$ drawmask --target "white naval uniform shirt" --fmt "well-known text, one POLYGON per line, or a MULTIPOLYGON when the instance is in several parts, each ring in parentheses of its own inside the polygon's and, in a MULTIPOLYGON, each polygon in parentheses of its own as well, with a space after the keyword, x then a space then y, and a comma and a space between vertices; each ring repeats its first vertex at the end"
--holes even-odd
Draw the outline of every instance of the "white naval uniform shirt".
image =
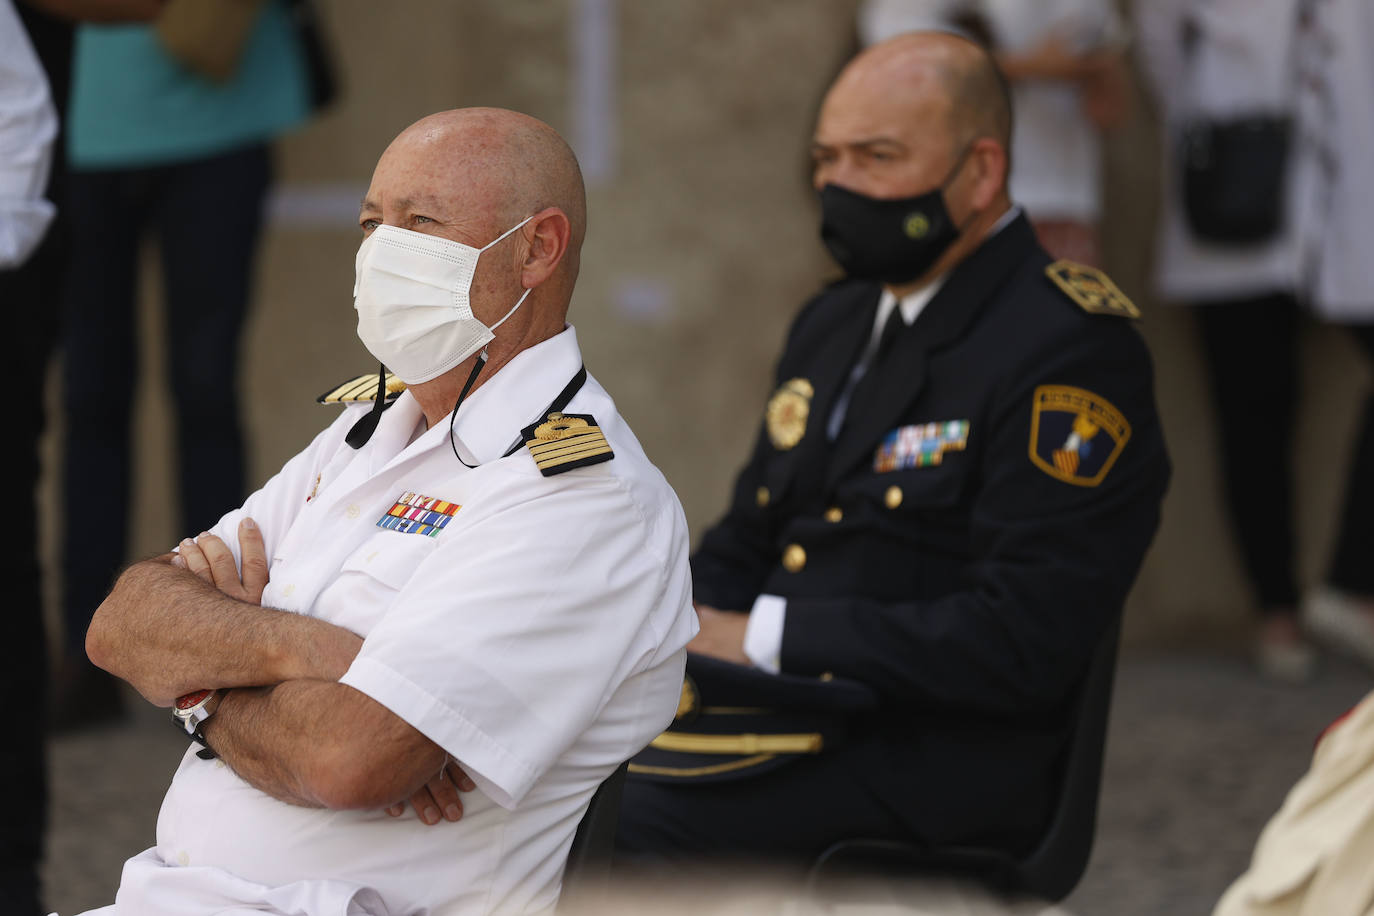
POLYGON ((616 455, 611 461, 543 478, 525 448, 502 459, 522 428, 538 420, 582 364, 572 327, 519 355, 464 401, 453 433, 468 470, 452 453, 447 422, 413 437, 423 413, 407 391, 384 414, 370 442, 357 452, 344 444, 345 433, 370 405, 354 405, 213 531, 237 551, 236 527, 245 514, 259 522, 272 561, 263 604, 328 620, 364 635, 364 646, 342 682, 370 695, 444 748, 476 781, 460 822, 425 826, 410 811, 396 819, 381 811, 333 811, 288 806, 247 785, 219 761, 202 761, 188 750, 163 802, 155 847, 127 864, 115 913, 141 916, 260 912, 321 916, 522 912, 547 909, 556 902, 569 845, 586 805, 600 782, 668 725, 678 704, 687 643, 696 631, 687 563, 688 532, 676 495, 646 456, 602 387, 590 376, 564 412, 593 415, 616 455), (407 493, 461 505, 435 537, 380 528, 377 522, 407 493))

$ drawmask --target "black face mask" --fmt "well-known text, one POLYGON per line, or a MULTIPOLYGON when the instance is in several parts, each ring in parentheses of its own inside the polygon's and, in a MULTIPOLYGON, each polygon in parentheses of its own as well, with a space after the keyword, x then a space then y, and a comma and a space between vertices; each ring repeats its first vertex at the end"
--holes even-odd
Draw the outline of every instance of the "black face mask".
POLYGON ((894 284, 910 282, 924 274, 959 236, 961 230, 955 226, 944 203, 943 192, 960 170, 969 152, 967 147, 959 157, 949 175, 937 188, 919 195, 902 199, 879 199, 866 196, 832 184, 825 185, 819 194, 822 212, 821 237, 834 259, 851 278, 894 284))

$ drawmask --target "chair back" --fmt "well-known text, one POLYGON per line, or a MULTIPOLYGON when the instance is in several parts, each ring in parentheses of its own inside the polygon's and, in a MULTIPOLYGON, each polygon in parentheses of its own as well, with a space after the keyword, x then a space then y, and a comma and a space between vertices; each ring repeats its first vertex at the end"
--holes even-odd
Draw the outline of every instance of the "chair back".
POLYGON ((1066 749, 1053 812, 1040 841, 1025 857, 1017 858, 1000 850, 971 847, 935 848, 887 840, 852 839, 835 843, 819 856, 808 874, 808 890, 813 897, 824 871, 844 868, 925 874, 951 874, 970 877, 1002 891, 1033 895, 1049 902, 1059 902, 1071 892, 1086 870, 1094 839, 1103 760, 1120 633, 1120 623, 1116 620, 1102 637, 1078 690, 1075 724, 1066 749))
POLYGON ((1059 787, 1059 800, 1043 838, 1034 850, 1018 864, 1018 885, 1052 902, 1060 901, 1074 889, 1087 867, 1094 842, 1102 772, 1121 625, 1113 624, 1098 646, 1080 691, 1077 726, 1072 737, 1059 787))

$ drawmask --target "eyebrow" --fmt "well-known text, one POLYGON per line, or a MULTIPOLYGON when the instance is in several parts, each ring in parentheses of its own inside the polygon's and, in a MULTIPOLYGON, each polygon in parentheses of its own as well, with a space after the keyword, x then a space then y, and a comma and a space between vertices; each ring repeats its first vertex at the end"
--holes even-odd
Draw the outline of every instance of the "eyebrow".
POLYGON ((830 147, 864 147, 888 144, 901 147, 906 145, 901 141, 891 136, 879 136, 850 141, 841 141, 828 143, 818 139, 813 139, 811 145, 812 149, 830 147))
MULTIPOLYGON (((428 210, 437 210, 441 207, 438 198, 424 196, 417 198, 399 198, 394 201, 395 206, 406 211, 417 209, 428 210)), ((360 211, 381 211, 381 206, 370 198, 364 197, 360 202, 360 211)))

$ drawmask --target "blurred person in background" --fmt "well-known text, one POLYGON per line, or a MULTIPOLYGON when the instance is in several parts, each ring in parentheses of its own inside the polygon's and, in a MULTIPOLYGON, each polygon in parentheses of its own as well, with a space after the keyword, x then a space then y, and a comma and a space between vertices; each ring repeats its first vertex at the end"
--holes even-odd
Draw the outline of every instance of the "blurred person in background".
POLYGON ((722 860, 808 863, 834 842, 859 837, 1022 851, 1039 840, 1051 810, 1085 671, 1113 628, 1155 529, 1170 470, 1155 406, 1151 360, 1130 319, 1139 313, 1104 274, 1090 267, 1050 261, 1005 183, 1012 148, 1010 94, 991 57, 977 44, 947 32, 920 32, 872 45, 847 65, 826 95, 811 144, 823 239, 846 275, 805 304, 790 329, 753 453, 738 477, 727 514, 704 534, 691 564, 701 630, 688 651, 732 663, 714 682, 688 682, 674 729, 633 761, 621 813, 617 854, 648 869, 722 860))
POLYGON ((181 531, 199 532, 244 497, 245 456, 238 394, 240 338, 249 307, 254 261, 272 176, 272 140, 304 122, 312 109, 310 62, 289 1, 218 2, 169 0, 153 25, 80 26, 76 38, 67 148, 71 171, 66 199, 72 244, 63 341, 63 403, 66 437, 60 492, 65 523, 62 556, 64 637, 56 682, 54 729, 76 729, 120 714, 117 683, 90 666, 81 649, 88 621, 126 558, 130 506, 132 398, 138 373, 137 289, 141 248, 148 236, 156 239, 160 260, 170 389, 175 414, 177 479, 167 483, 179 496, 181 531), (100 519, 101 537, 90 538, 91 519, 100 519))
MULTIPOLYGON (((65 169, 61 150, 63 117, 69 82, 73 20, 112 21, 149 19, 159 10, 162 0, 34 0, 16 7, 6 0, 0 4, 0 243, 0 296, 11 319, 17 375, 30 386, 30 393, 14 402, 8 435, 17 455, 17 489, 25 503, 24 517, 41 521, 35 498, 41 471, 38 447, 45 423, 43 387, 59 328, 67 243, 64 212, 53 205, 61 199, 65 169)), ((9 554, 11 593, 0 652, 0 690, 8 738, 0 747, 0 781, 14 789, 8 815, 0 820, 0 898, 6 914, 33 916, 47 911, 40 905, 39 865, 43 849, 47 794, 44 739, 48 678, 48 654, 43 622, 42 583, 38 556, 39 536, 18 537, 9 554)))
POLYGON ((1102 156, 1099 133, 1122 122, 1127 109, 1129 85, 1124 60, 1126 32, 1112 0, 863 0, 858 13, 858 34, 864 46, 917 29, 951 29, 988 47, 1011 84, 1014 112, 1010 189, 1012 198, 1025 208, 1039 240, 1052 256, 1101 267, 1102 156))
MULTIPOLYGON (((37 445, 42 426, 42 385, 56 321, 52 309, 43 307, 45 297, 27 282, 34 272, 25 270, 41 247, 55 210, 48 196, 49 161, 58 123, 44 70, 11 0, 0 0, 0 300, 16 334, 17 377, 32 389, 16 400, 9 436, 17 437, 19 482, 26 519, 38 520, 35 493, 40 470, 37 445)), ((17 916, 41 916, 39 866, 42 857, 46 806, 43 702, 46 695, 47 665, 37 538, 27 531, 16 542, 7 564, 12 592, 6 608, 0 648, 0 693, 7 737, 0 745, 0 779, 13 790, 6 815, 0 819, 0 908, 17 916)))
MULTIPOLYGON (((1295 569, 1293 448, 1297 423, 1299 339, 1305 312, 1346 328, 1365 356, 1374 361, 1374 172, 1374 113, 1367 96, 1374 81, 1374 7, 1363 0, 1149 0, 1133 7, 1142 59, 1155 91, 1163 121, 1163 189, 1155 273, 1160 296, 1195 308, 1216 410, 1226 504, 1261 621, 1255 656, 1261 672, 1281 682, 1303 682, 1314 674, 1315 656, 1299 621, 1300 590, 1295 569)), ((1374 396, 1367 395, 1360 413, 1335 546, 1324 584, 1310 590, 1302 602, 1308 629, 1374 665, 1374 396)))
POLYGON ((1319 739, 1309 769, 1292 788, 1279 811, 1268 821, 1258 841, 1248 870, 1233 883, 1216 906, 1212 916, 1367 916, 1374 911, 1374 692, 1326 729, 1319 739))

